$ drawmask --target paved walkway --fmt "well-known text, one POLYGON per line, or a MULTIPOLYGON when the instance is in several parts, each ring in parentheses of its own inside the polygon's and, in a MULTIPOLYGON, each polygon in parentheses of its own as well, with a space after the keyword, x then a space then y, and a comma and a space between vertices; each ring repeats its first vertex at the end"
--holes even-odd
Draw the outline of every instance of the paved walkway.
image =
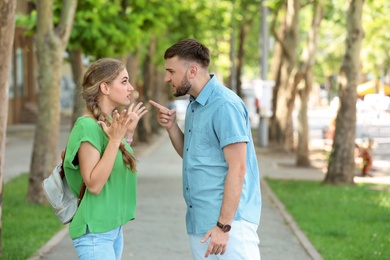
MULTIPOLYGON (((142 145, 135 148, 139 163, 137 218, 124 226, 125 245, 122 259, 152 260, 157 259, 183 260, 191 258, 184 222, 185 208, 181 187, 181 160, 172 147, 166 133, 163 129, 160 136, 155 138, 151 145, 142 145)), ((261 241, 260 246, 262 260, 297 259, 301 260, 310 259, 322 259, 318 253, 298 227, 292 218, 284 209, 283 205, 269 188, 266 182, 262 179, 261 183, 263 200, 261 222, 258 232, 261 241)), ((5 182, 23 172, 28 172, 31 158, 33 134, 33 129, 32 125, 10 127, 7 134, 5 170, 5 182)), ((257 148, 260 171, 262 177, 322 180, 326 174, 317 168, 302 169, 293 167, 293 158, 289 156, 276 156, 265 148, 257 148)), ((33 259, 59 260, 78 259, 65 226, 62 230, 42 247, 33 259)), ((69 127, 63 126, 61 129, 59 151, 64 147, 69 133, 69 127)))

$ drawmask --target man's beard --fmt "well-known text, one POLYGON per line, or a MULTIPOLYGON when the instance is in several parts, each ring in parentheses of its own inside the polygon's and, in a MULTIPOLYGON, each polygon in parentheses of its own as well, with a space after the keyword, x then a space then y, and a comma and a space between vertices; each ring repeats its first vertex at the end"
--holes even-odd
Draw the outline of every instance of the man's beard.
POLYGON ((184 95, 188 94, 188 93, 192 86, 190 82, 187 80, 186 76, 184 76, 182 81, 180 85, 176 87, 175 92, 172 94, 176 97, 184 96, 184 95))

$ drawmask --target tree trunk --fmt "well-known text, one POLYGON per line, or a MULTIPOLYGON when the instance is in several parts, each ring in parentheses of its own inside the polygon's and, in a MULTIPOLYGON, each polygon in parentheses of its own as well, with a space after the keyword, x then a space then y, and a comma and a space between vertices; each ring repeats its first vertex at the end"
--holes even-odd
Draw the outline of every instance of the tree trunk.
MULTIPOLYGON (((277 141, 281 134, 279 132, 278 125, 276 117, 276 112, 278 105, 277 100, 279 89, 280 83, 281 67, 282 63, 283 51, 282 45, 279 41, 275 41, 273 56, 271 68, 271 79, 276 83, 272 90, 272 115, 270 119, 269 134, 269 139, 272 141, 277 141)), ((285 22, 283 22, 279 28, 279 32, 276 32, 274 28, 272 31, 275 38, 280 39, 284 38, 285 22)), ((274 27, 277 19, 278 12, 274 12, 273 22, 272 24, 274 27)))
POLYGON ((312 78, 311 80, 312 74, 308 72, 305 79, 303 83, 304 87, 298 90, 299 103, 298 114, 298 138, 296 156, 296 165, 303 167, 309 167, 311 163, 310 164, 309 151, 309 133, 308 118, 307 114, 308 108, 309 95, 312 83, 312 78))
POLYGON ((248 7, 248 3, 244 3, 242 7, 243 17, 239 28, 239 32, 238 47, 237 55, 236 76, 235 74, 236 80, 236 94, 242 98, 242 84, 241 77, 244 63, 245 49, 244 47, 245 45, 246 38, 250 29, 252 26, 254 19, 254 18, 251 14, 248 7))
MULTIPOLYGON (((154 79, 155 74, 154 73, 154 66, 152 62, 152 58, 155 52, 155 37, 153 37, 149 44, 148 52, 146 55, 143 66, 143 84, 141 100, 146 107, 148 111, 153 111, 148 101, 152 95, 154 79)), ((155 117, 152 116, 151 113, 147 113, 139 122, 137 129, 138 135, 140 142, 149 142, 152 131, 150 123, 152 119, 155 120, 155 117)))
POLYGON ((79 117, 83 115, 85 106, 85 102, 81 94, 82 86, 81 87, 82 82, 82 78, 84 73, 84 67, 82 61, 82 51, 81 49, 77 49, 75 50, 70 50, 69 52, 70 60, 72 71, 74 84, 75 84, 73 100, 73 108, 71 121, 71 125, 73 126, 77 119, 79 117))
POLYGON ((49 175, 57 162, 59 161, 58 154, 58 146, 60 119, 61 72, 62 66, 63 56, 69 37, 77 4, 77 0, 68 0, 63 2, 61 18, 57 28, 53 29, 53 2, 48 0, 37 0, 37 18, 36 51, 38 66, 38 81, 39 87, 38 116, 36 124, 29 180, 28 201, 32 203, 45 203, 46 199, 42 187, 42 180, 49 175))
POLYGON ((277 107, 275 113, 275 122, 276 132, 280 134, 277 141, 281 144, 286 151, 291 151, 294 149, 293 126, 292 114, 295 101, 297 81, 298 80, 297 75, 296 52, 298 41, 299 12, 301 7, 300 0, 287 0, 287 12, 285 24, 284 38, 283 41, 279 40, 283 49, 283 55, 281 63, 280 78, 280 82, 276 99, 277 101, 277 107))
POLYGON ((310 94, 312 87, 312 68, 314 64, 316 55, 319 29, 321 21, 323 17, 323 9, 321 5, 318 1, 315 1, 313 7, 313 18, 310 30, 308 34, 307 46, 303 52, 302 57, 301 69, 303 76, 303 88, 298 88, 298 95, 300 103, 298 115, 298 137, 296 157, 296 165, 306 167, 310 166, 309 149, 309 130, 307 113, 308 109, 309 94, 310 94))
POLYGON ((141 49, 142 48, 138 47, 136 52, 132 53, 131 53, 127 56, 126 65, 127 70, 129 74, 129 81, 132 86, 137 90, 137 85, 138 85, 137 81, 138 73, 137 73, 139 69, 140 65, 141 53, 141 49))
POLYGON ((2 245, 2 215, 3 187, 4 165, 7 123, 8 117, 8 107, 10 75, 12 52, 12 47, 14 38, 15 24, 15 19, 16 1, 10 0, 0 1, 0 76, 0 259, 3 254, 2 245))
MULTIPOLYGON (((126 61, 126 67, 129 74, 129 81, 135 90, 133 93, 132 100, 133 103, 137 103, 140 98, 141 91, 138 87, 138 83, 137 80, 140 63, 141 55, 141 48, 140 45, 134 53, 132 53, 128 54, 126 61)), ((138 129, 134 134, 133 139, 133 143, 131 144, 135 145, 139 142, 138 133, 138 129)))
POLYGON ((229 56, 231 64, 230 69, 229 81, 229 85, 228 87, 235 92, 236 92, 237 79, 236 76, 236 69, 235 64, 236 66, 235 57, 235 38, 236 30, 235 5, 235 0, 232 0, 233 10, 232 9, 231 23, 231 27, 232 29, 230 37, 230 47, 229 56))
POLYGON ((157 72, 155 63, 153 57, 157 56, 156 55, 157 39, 155 35, 153 35, 151 41, 149 49, 148 54, 151 57, 149 67, 149 75, 150 79, 149 80, 148 95, 148 99, 144 101, 145 106, 147 106, 149 112, 145 116, 145 120, 147 120, 149 125, 150 125, 152 135, 153 134, 157 134, 160 128, 160 127, 156 119, 157 115, 157 111, 156 109, 152 109, 152 106, 148 103, 149 99, 158 93, 161 93, 161 89, 159 89, 156 83, 156 82, 161 80, 156 78, 158 74, 157 72))
MULTIPOLYGON (((160 79, 163 79, 165 75, 165 71, 159 70, 154 63, 155 68, 154 69, 155 73, 154 80, 153 88, 154 86, 154 91, 151 93, 150 98, 160 104, 165 105, 163 106, 168 106, 168 101, 171 96, 172 98, 171 88, 167 87, 166 83, 162 80, 160 79)), ((150 114, 150 123, 153 130, 153 134, 157 134, 161 129, 162 128, 158 123, 156 119, 157 115, 157 109, 153 108, 154 107, 149 106, 148 110, 148 114, 150 114)))
POLYGON ((327 172, 324 183, 353 185, 354 181, 355 168, 354 157, 356 117, 357 81, 359 77, 360 54, 361 44, 364 34, 362 27, 362 15, 364 0, 350 0, 347 15, 347 33, 345 53, 339 77, 339 82, 340 92, 339 90, 340 105, 336 119, 336 128, 327 172))
POLYGON ((244 54, 244 45, 246 34, 245 24, 243 22, 240 26, 239 38, 237 56, 236 76, 236 94, 242 98, 242 84, 241 77, 243 64, 244 54))

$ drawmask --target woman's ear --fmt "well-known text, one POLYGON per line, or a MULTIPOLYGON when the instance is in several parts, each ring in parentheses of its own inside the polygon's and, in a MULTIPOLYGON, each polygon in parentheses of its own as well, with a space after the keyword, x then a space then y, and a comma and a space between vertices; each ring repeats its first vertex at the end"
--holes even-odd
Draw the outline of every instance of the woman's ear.
POLYGON ((109 95, 109 87, 107 83, 104 82, 100 84, 100 88, 101 92, 105 95, 109 95))

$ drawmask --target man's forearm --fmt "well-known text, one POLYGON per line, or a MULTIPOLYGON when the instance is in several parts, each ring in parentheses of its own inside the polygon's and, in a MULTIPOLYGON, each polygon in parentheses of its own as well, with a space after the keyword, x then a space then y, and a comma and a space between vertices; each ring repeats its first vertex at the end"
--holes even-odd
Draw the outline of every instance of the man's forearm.
POLYGON ((174 124, 171 129, 167 129, 171 142, 174 148, 181 158, 182 157, 183 157, 184 136, 184 135, 180 128, 177 124, 174 124))
POLYGON ((238 205, 240 201, 245 171, 243 173, 239 173, 235 170, 229 169, 226 178, 222 205, 219 218, 219 222, 223 224, 230 224, 233 220, 234 216, 236 213, 238 205))

